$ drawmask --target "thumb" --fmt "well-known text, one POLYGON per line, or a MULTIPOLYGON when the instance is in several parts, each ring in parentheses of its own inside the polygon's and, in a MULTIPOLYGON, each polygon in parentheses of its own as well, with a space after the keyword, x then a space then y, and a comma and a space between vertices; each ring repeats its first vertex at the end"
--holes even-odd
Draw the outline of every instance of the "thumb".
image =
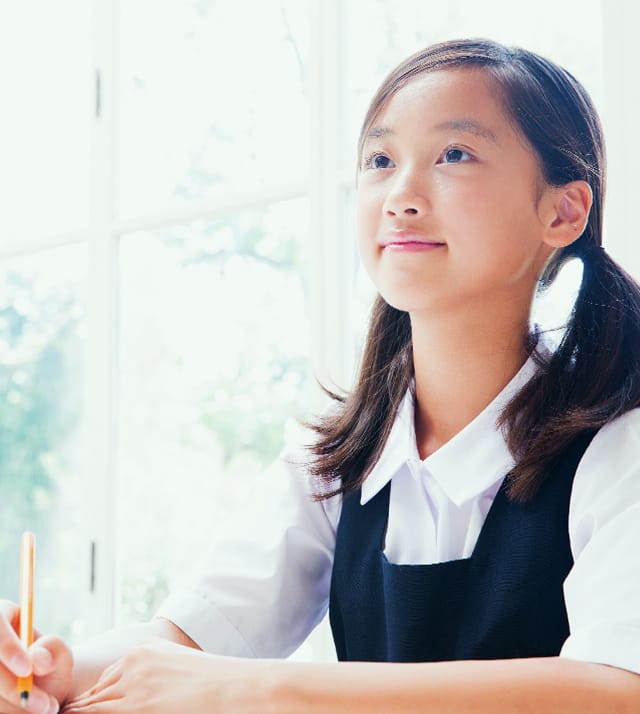
POLYGON ((66 698, 71 687, 73 670, 73 656, 69 647, 60 637, 53 635, 45 635, 35 641, 29 651, 32 658, 36 685, 61 702, 66 698))

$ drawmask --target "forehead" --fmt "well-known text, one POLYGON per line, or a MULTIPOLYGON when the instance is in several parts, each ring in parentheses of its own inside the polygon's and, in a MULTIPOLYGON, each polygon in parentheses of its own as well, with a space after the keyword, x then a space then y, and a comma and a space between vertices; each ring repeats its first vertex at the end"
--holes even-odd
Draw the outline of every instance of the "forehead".
POLYGON ((373 121, 368 132, 369 137, 379 135, 381 126, 393 129, 393 125, 410 124, 437 129, 453 128, 469 131, 498 145, 510 134, 513 138, 514 133, 497 93, 484 72, 478 69, 455 68, 424 73, 411 80, 395 92, 382 108, 373 121))

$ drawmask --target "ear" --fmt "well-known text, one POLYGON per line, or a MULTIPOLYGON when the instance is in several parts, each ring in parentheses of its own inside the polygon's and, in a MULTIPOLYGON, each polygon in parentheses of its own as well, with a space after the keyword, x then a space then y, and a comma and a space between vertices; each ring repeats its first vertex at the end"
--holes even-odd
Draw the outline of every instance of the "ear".
POLYGON ((576 180, 559 187, 552 187, 546 202, 546 209, 544 217, 544 230, 543 241, 548 245, 554 248, 561 248, 570 244, 579 238, 585 229, 593 200, 593 193, 589 184, 582 180, 576 180))

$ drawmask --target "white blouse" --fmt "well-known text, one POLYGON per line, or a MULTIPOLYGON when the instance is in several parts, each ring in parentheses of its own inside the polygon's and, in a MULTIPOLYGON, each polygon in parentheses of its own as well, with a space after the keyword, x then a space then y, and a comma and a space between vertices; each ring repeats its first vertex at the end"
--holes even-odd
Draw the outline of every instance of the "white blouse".
MULTIPOLYGON (((316 489, 305 467, 305 443, 314 437, 304 432, 265 473, 243 514, 235 514, 228 541, 205 555, 199 576, 165 601, 157 614, 174 622, 207 652, 236 656, 259 657, 286 657, 296 649, 327 613, 335 537, 341 506, 341 496, 314 502, 309 496, 316 489)), ((601 429, 591 442, 577 468, 571 493, 568 528, 574 564, 563 585, 570 632, 559 656, 617 666, 640 674, 640 409, 633 409, 601 429)), ((385 554, 392 563, 436 563, 470 556, 492 502, 513 460, 495 420, 501 409, 537 370, 531 356, 502 392, 464 429, 423 461, 419 457, 416 444, 411 393, 407 392, 379 461, 363 484, 361 503, 367 503, 391 480, 385 554)))

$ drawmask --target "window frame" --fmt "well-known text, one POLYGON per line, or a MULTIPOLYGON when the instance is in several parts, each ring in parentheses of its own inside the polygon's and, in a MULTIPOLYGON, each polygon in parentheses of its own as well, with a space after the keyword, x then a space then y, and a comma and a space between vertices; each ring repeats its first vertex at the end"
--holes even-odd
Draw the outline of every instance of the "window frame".
MULTIPOLYGON (((137 230, 147 230, 254 208, 296 197, 309 196, 311 216, 310 264, 315 268, 308 277, 312 331, 312 369, 323 384, 346 387, 352 379, 356 360, 352 323, 356 256, 346 214, 353 182, 353 167, 345 165, 340 149, 345 117, 344 49, 348 40, 344 0, 310 0, 311 45, 310 88, 310 174, 307 183, 278 186, 263 192, 229 196, 226 202, 204 202, 186 209, 163 210, 122 221, 115 212, 116 89, 118 14, 118 0, 92 0, 92 30, 93 64, 96 81, 96 104, 92 124, 90 222, 87 232, 4 240, 0 248, 0 259, 73 243, 87 243, 89 256, 86 311, 87 329, 84 394, 85 414, 83 429, 86 453, 86 510, 91 516, 86 522, 87 558, 95 551, 94 589, 89 596, 85 616, 89 634, 113 626, 116 616, 118 574, 115 529, 117 432, 116 428, 118 372, 118 252, 120 237, 137 230)), ((607 146, 609 178, 604 222, 606 247, 635 275, 640 275, 640 255, 626 226, 634 226, 633 211, 640 184, 633 155, 640 154, 640 144, 634 141, 633 118, 640 103, 640 86, 635 81, 634 29, 640 19, 640 8, 630 0, 621 0, 612 12, 602 1, 603 67, 606 103, 602 110, 607 146)))

